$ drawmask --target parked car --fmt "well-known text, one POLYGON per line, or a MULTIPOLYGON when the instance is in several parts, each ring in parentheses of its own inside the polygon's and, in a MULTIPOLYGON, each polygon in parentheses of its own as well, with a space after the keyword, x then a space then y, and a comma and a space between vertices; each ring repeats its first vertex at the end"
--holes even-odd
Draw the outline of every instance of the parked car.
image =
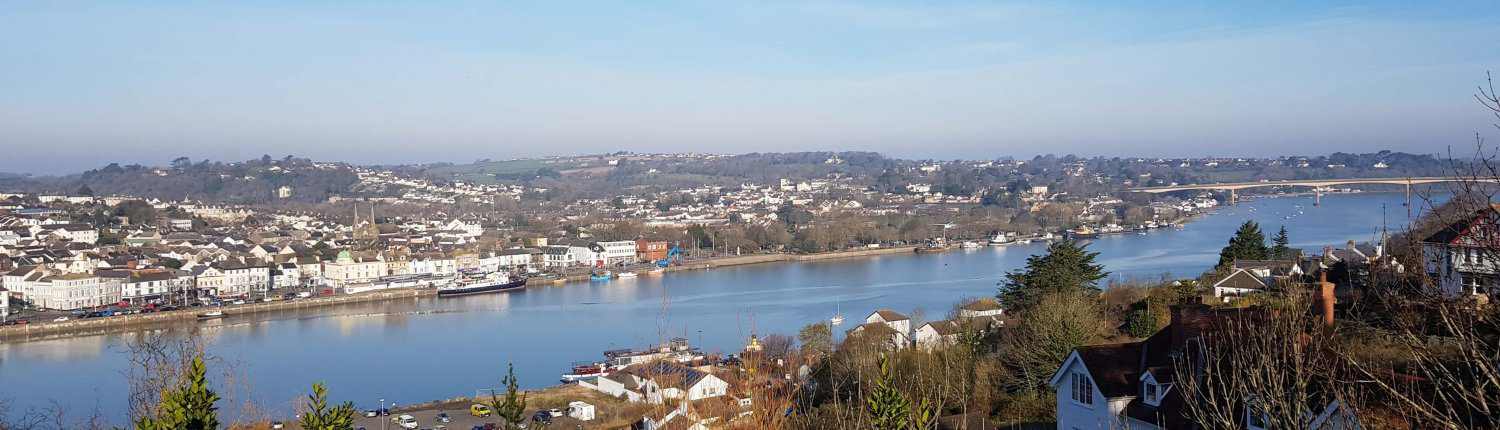
POLYGON ((12 325, 16 325, 17 323, 14 321, 7 320, 2 323, 0 323, 0 325, 8 326, 12 325))
POLYGON ((414 416, 403 414, 395 418, 395 421, 400 427, 408 429, 416 429, 419 427, 414 416))
POLYGON ((563 411, 559 409, 555 408, 545 411, 547 412, 553 417, 560 417, 564 415, 563 411))
POLYGON ((296 293, 286 293, 282 295, 283 300, 288 300, 293 299, 297 297, 298 297, 296 293))
POLYGON ((309 292, 298 292, 297 294, 296 292, 296 297, 301 298, 307 298, 312 296, 313 295, 309 292))
POLYGON ((285 427, 284 423, 280 421, 273 421, 271 425, 272 429, 284 429, 285 427))
POLYGON ((470 408, 470 414, 476 417, 486 417, 491 416, 493 412, 489 406, 478 404, 473 404, 470 408))
POLYGON ((53 322, 61 322, 68 321, 70 317, 64 316, 60 316, 54 319, 53 318, 53 322))
POLYGON ((16 324, 28 324, 29 322, 29 320, 25 319, 17 319, 19 320, 15 320, 16 324))
POLYGON ((546 424, 550 424, 552 420, 553 416, 547 411, 538 411, 530 418, 534 422, 538 422, 546 424))
POLYGON ((445 412, 441 412, 435 417, 438 422, 445 423, 451 422, 452 418, 445 412))
POLYGON ((364 414, 365 417, 375 417, 379 415, 379 410, 373 409, 369 409, 371 410, 366 410, 364 414))

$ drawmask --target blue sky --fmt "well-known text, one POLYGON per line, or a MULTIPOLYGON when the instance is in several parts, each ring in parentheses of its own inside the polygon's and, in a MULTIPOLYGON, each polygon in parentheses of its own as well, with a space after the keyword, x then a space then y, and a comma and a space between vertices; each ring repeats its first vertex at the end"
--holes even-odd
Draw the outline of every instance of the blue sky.
POLYGON ((885 2, 822 1, 808 2, 46 2, 7 3, 0 18, 0 172, 69 173, 116 161, 162 164, 178 156, 236 161, 266 154, 368 163, 457 161, 628 150, 723 152, 826 150, 872 150, 909 158, 983 158, 1055 154, 1168 156, 1309 154, 1389 149, 1428 153, 1470 147, 1475 133, 1493 134, 1492 119, 1471 97, 1487 70, 1500 71, 1500 35, 1493 3, 1185 2, 1181 3, 885 2))

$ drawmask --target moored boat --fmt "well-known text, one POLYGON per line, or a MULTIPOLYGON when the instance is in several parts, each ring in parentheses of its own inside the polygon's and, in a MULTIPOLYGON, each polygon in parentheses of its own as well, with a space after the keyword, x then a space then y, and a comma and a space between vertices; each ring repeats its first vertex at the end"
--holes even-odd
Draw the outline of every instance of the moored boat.
POLYGON ((607 270, 602 272, 594 272, 590 274, 590 281, 607 281, 613 279, 613 274, 607 270))
POLYGON ((226 314, 221 310, 215 309, 209 311, 197 314, 197 318, 201 320, 222 318, 226 314))
POLYGON ((663 344, 655 348, 638 350, 624 349, 603 351, 606 359, 602 362, 575 362, 567 373, 561 374, 561 379, 564 383, 604 376, 631 365, 647 363, 658 361, 668 361, 691 365, 700 364, 708 357, 699 350, 689 346, 687 339, 683 338, 671 338, 667 344, 663 344))
POLYGON ((1009 244, 1015 242, 1015 238, 1013 234, 1001 232, 1002 233, 997 233, 994 237, 989 240, 989 244, 992 246, 1009 244))
POLYGON ((1081 226, 1068 232, 1068 237, 1072 239, 1091 239, 1099 237, 1099 232, 1092 229, 1087 226, 1081 226))
POLYGON ((580 380, 593 379, 611 374, 620 368, 601 362, 588 362, 586 361, 573 363, 569 372, 562 374, 560 378, 562 382, 575 382, 580 380))
POLYGON ((438 289, 437 293, 438 297, 447 297, 507 291, 524 287, 528 278, 515 276, 486 276, 484 277, 465 277, 448 286, 438 289))
POLYGON ((617 275, 619 279, 620 278, 622 279, 629 278, 634 278, 638 276, 637 274, 638 273, 626 271, 628 272, 622 272, 617 275))

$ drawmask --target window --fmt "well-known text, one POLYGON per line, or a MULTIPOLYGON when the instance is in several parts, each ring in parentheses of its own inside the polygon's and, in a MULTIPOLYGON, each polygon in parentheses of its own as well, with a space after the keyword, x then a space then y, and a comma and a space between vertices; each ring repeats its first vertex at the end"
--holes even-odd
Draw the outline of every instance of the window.
POLYGON ((1093 385, 1091 379, 1086 375, 1080 372, 1073 372, 1071 375, 1071 396, 1072 400, 1080 404, 1089 405, 1093 405, 1093 385))
POLYGON ((1246 426, 1247 430, 1266 430, 1268 423, 1268 417, 1262 409, 1257 401, 1253 401, 1247 402, 1246 415, 1246 426))
POLYGON ((1159 405, 1158 393, 1159 391, 1159 386, 1153 383, 1148 382, 1143 384, 1143 398, 1146 403, 1153 405, 1159 405))

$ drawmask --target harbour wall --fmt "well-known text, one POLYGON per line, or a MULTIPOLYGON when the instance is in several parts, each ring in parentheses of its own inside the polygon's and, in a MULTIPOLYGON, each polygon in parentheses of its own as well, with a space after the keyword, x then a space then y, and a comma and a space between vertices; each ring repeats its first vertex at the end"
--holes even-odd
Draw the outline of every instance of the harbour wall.
MULTIPOLYGON (((179 323, 185 320, 195 320, 199 312, 211 309, 204 306, 175 311, 92 318, 71 319, 63 322, 39 321, 22 325, 0 326, 0 341, 40 340, 57 337, 110 333, 148 326, 159 326, 179 323)), ((301 299, 253 303, 223 308, 228 319, 239 315, 306 309, 354 303, 434 296, 436 290, 421 288, 401 288, 345 295, 332 295, 301 299)))

